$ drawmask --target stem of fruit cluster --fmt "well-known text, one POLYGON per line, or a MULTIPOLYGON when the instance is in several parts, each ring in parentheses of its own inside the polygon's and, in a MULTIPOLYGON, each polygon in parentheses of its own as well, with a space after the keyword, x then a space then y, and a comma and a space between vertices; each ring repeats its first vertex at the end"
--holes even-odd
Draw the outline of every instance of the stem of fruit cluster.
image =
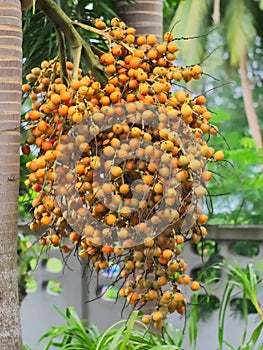
POLYGON ((68 85, 68 77, 66 63, 66 53, 65 38, 63 33, 60 29, 56 29, 57 38, 59 55, 60 67, 60 74, 62 83, 68 85))
MULTIPOLYGON (((92 27, 88 25, 77 22, 72 22, 74 26, 75 25, 81 27, 81 28, 91 32, 95 33, 104 37, 108 41, 109 45, 110 47, 111 45, 112 40, 114 40, 106 31, 100 30, 96 28, 92 27)), ((129 51, 133 53, 134 51, 134 49, 132 48, 124 42, 122 42, 122 46, 124 47, 129 51)))
MULTIPOLYGON (((71 20, 57 4, 52 0, 37 0, 36 4, 45 14, 53 24, 56 29, 61 31, 69 41, 72 49, 74 53, 79 53, 80 51, 83 55, 94 77, 98 81, 103 85, 105 85, 107 81, 106 75, 101 66, 98 59, 94 54, 89 44, 86 43, 73 25, 71 20)), ((73 75, 76 75, 76 72, 78 72, 78 64, 75 64, 75 69, 73 75)), ((79 60, 78 55, 80 54, 76 54, 75 57, 77 57, 77 61, 79 60)))

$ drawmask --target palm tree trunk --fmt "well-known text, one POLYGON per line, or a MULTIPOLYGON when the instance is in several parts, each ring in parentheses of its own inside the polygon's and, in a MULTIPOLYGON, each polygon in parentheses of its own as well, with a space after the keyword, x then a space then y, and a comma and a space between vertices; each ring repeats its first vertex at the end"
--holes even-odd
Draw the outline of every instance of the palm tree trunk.
POLYGON ((163 0, 136 0, 134 4, 130 4, 125 0, 117 1, 117 12, 121 19, 128 25, 132 27, 136 28, 136 35, 145 35, 151 33, 156 36, 158 41, 162 41, 163 21, 162 11, 163 9, 163 0))
POLYGON ((0 0, 0 111, 0 147, 1 151, 0 160, 0 350, 18 350, 22 347, 20 323, 20 314, 18 296, 17 273, 17 213, 19 181, 19 146, 20 134, 21 90, 22 42, 21 13, 21 5, 19 0, 0 0))
POLYGON ((246 113, 249 126, 252 136, 256 143, 258 147, 262 148, 262 136, 261 134, 257 116, 255 111, 253 99, 252 92, 249 81, 247 67, 247 51, 244 51, 240 58, 240 70, 241 82, 243 94, 243 98, 245 110, 246 113))
POLYGON ((215 25, 219 25, 220 21, 220 0, 214 0, 213 18, 214 23, 215 25))

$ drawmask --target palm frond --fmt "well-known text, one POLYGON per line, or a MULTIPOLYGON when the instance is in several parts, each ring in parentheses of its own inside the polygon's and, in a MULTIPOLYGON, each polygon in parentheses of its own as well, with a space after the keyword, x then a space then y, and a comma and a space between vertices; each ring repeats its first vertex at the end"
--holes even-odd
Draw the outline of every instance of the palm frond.
POLYGON ((247 1, 243 0, 233 0, 228 2, 225 12, 224 21, 224 27, 226 31, 226 42, 228 50, 230 54, 230 64, 234 67, 238 67, 240 60, 240 58, 244 51, 248 49, 252 44, 256 36, 256 31, 254 23, 253 15, 251 12, 247 1))
MULTIPOLYGON (((197 0, 193 1, 189 0, 185 0, 179 4, 173 19, 171 23, 172 32, 175 37, 194 37, 200 35, 206 34, 208 32, 208 28, 211 23, 210 8, 212 4, 212 0, 197 0)), ((180 56, 185 58, 184 64, 189 65, 193 64, 198 63, 204 58, 205 53, 205 49, 207 38, 205 35, 204 37, 196 39, 182 40, 179 45, 181 53, 180 56)))

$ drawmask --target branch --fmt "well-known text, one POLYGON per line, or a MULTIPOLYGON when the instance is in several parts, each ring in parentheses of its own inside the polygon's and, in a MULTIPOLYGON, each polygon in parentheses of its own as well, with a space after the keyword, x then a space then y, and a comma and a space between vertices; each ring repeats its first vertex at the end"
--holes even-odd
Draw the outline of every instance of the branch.
POLYGON ((68 85, 69 81, 68 82, 68 77, 66 63, 66 51, 65 40, 64 35, 62 31, 58 29, 56 29, 57 38, 59 55, 60 67, 60 74, 62 83, 68 85))
MULTIPOLYGON (((65 36, 69 41, 71 45, 73 51, 81 52, 87 62, 87 64, 91 70, 94 77, 98 81, 103 85, 105 85, 107 81, 107 77, 100 64, 98 58, 94 54, 89 44, 86 43, 78 32, 73 25, 71 20, 57 4, 52 0, 37 0, 36 4, 45 14, 52 23, 57 30, 63 32, 65 36)), ((74 72, 78 70, 78 63, 76 65, 74 72)), ((73 62, 73 64, 77 62, 73 62)))

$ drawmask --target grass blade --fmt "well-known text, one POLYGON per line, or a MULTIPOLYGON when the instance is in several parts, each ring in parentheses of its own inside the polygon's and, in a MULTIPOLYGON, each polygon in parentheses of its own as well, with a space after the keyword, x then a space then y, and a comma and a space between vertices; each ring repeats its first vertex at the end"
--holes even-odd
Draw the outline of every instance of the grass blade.
POLYGON ((123 350, 127 349, 126 346, 126 345, 128 342, 133 329, 136 321, 138 317, 138 311, 132 313, 127 323, 127 327, 125 333, 121 347, 120 346, 119 350, 123 350))
POLYGON ((261 322, 254 330, 248 342, 249 345, 254 346, 258 340, 260 335, 261 335, 261 333, 263 326, 263 322, 261 322))
POLYGON ((223 349, 224 335, 224 327, 226 314, 227 308, 229 304, 234 287, 234 285, 228 284, 227 283, 225 288, 220 306, 219 313, 219 319, 218 338, 220 349, 221 350, 223 349))
POLYGON ((162 345, 160 346, 155 346, 152 348, 150 349, 153 350, 183 350, 177 347, 178 346, 170 345, 162 345))

